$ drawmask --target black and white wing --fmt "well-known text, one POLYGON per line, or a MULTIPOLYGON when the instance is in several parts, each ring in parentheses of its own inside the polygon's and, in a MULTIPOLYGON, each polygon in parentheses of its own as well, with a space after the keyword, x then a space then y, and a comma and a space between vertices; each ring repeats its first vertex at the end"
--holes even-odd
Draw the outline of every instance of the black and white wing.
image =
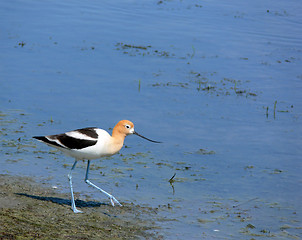
POLYGON ((68 132, 62 134, 43 136, 38 136, 32 137, 47 144, 54 147, 66 149, 77 149, 77 150, 93 146, 97 143, 98 139, 98 134, 96 130, 98 128, 82 128, 84 129, 80 129, 68 132))

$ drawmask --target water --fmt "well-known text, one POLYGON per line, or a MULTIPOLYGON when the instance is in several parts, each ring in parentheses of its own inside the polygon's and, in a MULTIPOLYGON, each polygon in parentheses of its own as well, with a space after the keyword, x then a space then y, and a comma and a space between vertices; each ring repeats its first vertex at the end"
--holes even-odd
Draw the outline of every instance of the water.
MULTIPOLYGON (((301 235, 301 159, 302 67, 301 62, 302 30, 301 5, 299 1, 262 1, 244 2, 235 1, 114 1, 11 1, 1 2, 0 12, 1 46, 0 62, 1 142, 1 173, 31 176, 44 183, 56 185, 60 191, 68 191, 67 173, 74 161, 31 139, 34 135, 53 134, 83 127, 96 126, 109 130, 121 119, 129 119, 135 123, 136 131, 163 144, 153 144, 135 136, 127 137, 126 146, 119 155, 107 159, 94 161, 90 179, 110 192, 120 201, 150 206, 157 208, 161 234, 168 239, 261 239, 265 237, 276 237, 280 239, 298 239, 301 235), (176 173, 173 185, 167 181, 176 173)), ((84 184, 85 163, 80 163, 74 174, 75 191, 102 201, 107 201, 104 197, 84 184)))

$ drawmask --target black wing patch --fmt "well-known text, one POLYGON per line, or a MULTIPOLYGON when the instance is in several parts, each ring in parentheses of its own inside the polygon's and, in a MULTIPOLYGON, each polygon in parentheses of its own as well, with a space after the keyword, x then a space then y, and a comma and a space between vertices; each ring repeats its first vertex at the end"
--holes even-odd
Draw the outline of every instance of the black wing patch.
POLYGON ((57 142, 53 141, 51 141, 44 136, 34 136, 33 138, 37 139, 38 140, 48 144, 51 145, 58 147, 64 148, 63 146, 58 144, 57 142))
POLYGON ((98 135, 94 128, 86 128, 82 129, 78 129, 73 132, 78 132, 88 137, 94 139, 83 139, 70 136, 64 133, 62 134, 46 136, 38 136, 32 137, 39 140, 47 144, 57 147, 68 149, 82 149, 91 146, 95 145, 97 143, 97 139, 98 135))
POLYGON ((87 127, 89 128, 85 128, 76 130, 74 130, 81 133, 89 137, 97 139, 98 137, 98 135, 96 131, 94 130, 97 128, 91 127, 87 127))
POLYGON ((95 145, 97 142, 97 140, 90 140, 80 139, 68 136, 69 135, 63 134, 59 134, 61 135, 56 135, 56 139, 60 141, 59 142, 67 148, 72 149, 82 149, 91 146, 95 145))

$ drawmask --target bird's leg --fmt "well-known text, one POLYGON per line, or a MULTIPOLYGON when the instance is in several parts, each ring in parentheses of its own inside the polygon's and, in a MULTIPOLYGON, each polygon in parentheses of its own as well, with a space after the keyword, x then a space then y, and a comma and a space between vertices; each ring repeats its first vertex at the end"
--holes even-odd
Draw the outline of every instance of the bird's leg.
POLYGON ((78 210, 76 207, 74 197, 73 191, 72 180, 72 171, 75 167, 77 163, 77 159, 76 159, 71 169, 69 174, 68 175, 69 182, 70 186, 71 196, 71 205, 72 209, 74 212, 75 213, 82 213, 82 211, 78 210))
POLYGON ((120 204, 118 200, 113 196, 105 191, 94 184, 88 179, 89 171, 90 164, 90 160, 88 160, 86 173, 85 182, 93 187, 97 189, 108 196, 111 202, 112 206, 114 206, 116 202, 119 206, 122 206, 122 204, 120 204))

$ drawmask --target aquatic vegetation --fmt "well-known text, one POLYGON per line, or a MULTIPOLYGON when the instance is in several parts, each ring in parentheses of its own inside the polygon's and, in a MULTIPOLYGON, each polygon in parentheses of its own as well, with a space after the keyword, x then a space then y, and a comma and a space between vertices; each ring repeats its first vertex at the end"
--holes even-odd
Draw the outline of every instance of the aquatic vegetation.
MULTIPOLYGON (((279 106, 280 104, 280 108, 282 108, 281 110, 277 109, 277 100, 274 102, 273 109, 273 118, 276 119, 277 113, 276 115, 277 111, 279 113, 290 113, 292 112, 294 107, 293 104, 289 104, 285 102, 280 102, 278 105, 279 106)), ((266 111, 266 113, 265 114, 267 119, 269 116, 269 106, 263 107, 266 111)))
POLYGON ((25 43, 22 41, 17 44, 23 48, 26 44, 27 43, 25 43))
MULTIPOLYGON (((19 155, 28 153, 28 148, 35 148, 31 141, 26 138, 26 127, 27 123, 26 122, 27 114, 26 114, 20 110, 10 110, 5 113, 0 111, 0 127, 1 125, 0 134, 0 142, 2 147, 0 151, 1 152, 8 156, 17 154, 19 155)), ((23 157, 18 158, 22 159, 23 157)))
POLYGON ((185 152, 185 154, 191 154, 206 155, 210 155, 215 154, 215 151, 211 150, 202 149, 202 148, 194 152, 185 152))
POLYGON ((188 88, 188 85, 190 84, 186 83, 180 83, 182 82, 176 83, 168 82, 166 83, 155 83, 151 85, 154 87, 162 87, 160 86, 169 87, 175 87, 188 88))
POLYGON ((111 171, 116 174, 123 174, 123 171, 119 168, 112 168, 111 171))
MULTIPOLYGON (((143 45, 137 45, 127 44, 119 42, 115 44, 116 50, 121 51, 125 54, 131 56, 151 56, 169 58, 177 58, 177 57, 176 54, 170 51, 166 50, 155 49, 150 45, 145 46, 143 45)), ((183 59, 192 58, 195 54, 195 49, 196 48, 192 47, 193 51, 193 54, 189 53, 184 57, 185 56, 178 57, 179 59, 183 59)))
POLYGON ((145 159, 149 157, 150 155, 150 151, 146 151, 148 152, 140 152, 125 154, 120 154, 120 157, 121 155, 123 161, 126 162, 131 161, 129 160, 145 159))
POLYGON ((252 169, 255 167, 253 165, 249 165, 249 166, 244 167, 245 170, 252 169))
POLYGON ((150 55, 150 51, 146 51, 148 50, 152 47, 150 46, 141 46, 128 44, 120 43, 120 42, 115 44, 116 48, 116 50, 122 50, 124 54, 128 54, 129 56, 146 55, 150 55))
POLYGON ((193 1, 187 2, 179 1, 163 0, 159 0, 157 3, 157 5, 161 7, 161 8, 166 7, 163 9, 168 10, 189 10, 193 8, 203 8, 203 4, 202 6, 199 1, 193 1))
POLYGON ((139 79, 138 84, 138 92, 140 92, 141 86, 141 79, 139 79))
POLYGON ((277 101, 275 101, 274 106, 274 119, 276 116, 276 109, 277 101))
POLYGON ((212 222, 216 221, 215 220, 209 219, 202 219, 198 218, 197 221, 200 223, 204 224, 212 222))
POLYGON ((154 87, 179 87, 192 90, 196 89, 199 92, 205 92, 208 94, 214 94, 217 96, 223 95, 224 96, 232 95, 234 92, 236 96, 255 97, 259 94, 248 89, 244 89, 242 85, 246 85, 250 81, 237 80, 230 78, 225 77, 220 80, 215 77, 216 72, 210 73, 205 73, 190 71, 189 76, 188 82, 158 82, 151 85, 154 87))

